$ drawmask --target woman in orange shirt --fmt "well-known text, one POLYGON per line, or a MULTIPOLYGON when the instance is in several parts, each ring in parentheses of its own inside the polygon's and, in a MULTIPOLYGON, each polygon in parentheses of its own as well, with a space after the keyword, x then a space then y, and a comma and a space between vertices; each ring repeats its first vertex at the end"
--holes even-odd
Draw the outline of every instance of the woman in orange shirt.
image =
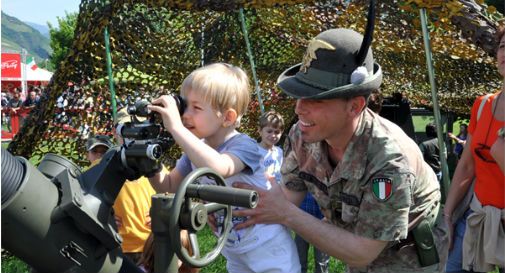
POLYGON ((479 97, 475 102, 472 109, 466 145, 455 172, 444 209, 444 217, 449 229, 450 251, 446 268, 446 272, 485 272, 494 270, 494 266, 505 267, 505 259, 503 249, 505 244, 504 233, 505 220, 502 215, 505 215, 505 178, 504 174, 490 153, 490 148, 496 140, 498 130, 504 126, 505 116, 505 69, 505 30, 502 26, 497 33, 498 42, 497 57, 497 67, 504 80, 501 90, 495 94, 479 97), (453 223, 452 215, 455 209, 468 190, 475 177, 474 195, 469 209, 460 219, 453 223), (483 244, 494 244, 495 248, 487 250, 483 244))

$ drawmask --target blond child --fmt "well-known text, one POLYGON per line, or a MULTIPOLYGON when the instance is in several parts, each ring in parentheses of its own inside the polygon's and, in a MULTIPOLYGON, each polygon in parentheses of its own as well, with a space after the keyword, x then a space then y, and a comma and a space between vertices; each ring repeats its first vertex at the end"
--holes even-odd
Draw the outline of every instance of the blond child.
MULTIPOLYGON (((183 81, 181 95, 186 101, 187 107, 181 119, 174 99, 169 96, 163 96, 153 101, 150 109, 161 114, 165 128, 184 151, 184 155, 179 159, 174 170, 167 174, 162 171, 149 179, 158 192, 175 192, 183 178, 195 168, 210 167, 224 177, 227 187, 238 180, 265 189, 270 189, 271 185, 264 177, 264 168, 259 164, 261 157, 257 143, 248 136, 237 131, 241 118, 245 114, 250 98, 248 77, 242 69, 228 64, 216 63, 195 70, 183 81)), ((288 230, 284 226, 276 224, 258 224, 242 230, 232 229, 222 253, 227 260, 227 272, 300 272, 300 267, 295 245, 288 230)), ((233 225, 244 222, 247 218, 233 217, 233 225)))

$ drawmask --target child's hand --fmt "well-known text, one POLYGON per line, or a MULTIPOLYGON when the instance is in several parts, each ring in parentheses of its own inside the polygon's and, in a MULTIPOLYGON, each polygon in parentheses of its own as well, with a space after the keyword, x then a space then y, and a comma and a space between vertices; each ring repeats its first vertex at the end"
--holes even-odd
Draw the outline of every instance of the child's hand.
POLYGON ((163 122, 165 129, 171 132, 176 128, 183 126, 180 114, 176 103, 173 97, 168 95, 164 95, 152 101, 152 105, 149 105, 148 108, 149 110, 157 112, 162 116, 163 122))

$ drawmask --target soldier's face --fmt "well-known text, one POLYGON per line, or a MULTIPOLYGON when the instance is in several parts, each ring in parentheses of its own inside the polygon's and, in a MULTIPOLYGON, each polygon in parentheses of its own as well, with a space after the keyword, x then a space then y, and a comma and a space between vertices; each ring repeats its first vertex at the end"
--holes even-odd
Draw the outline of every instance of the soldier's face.
POLYGON ((323 140, 330 141, 340 138, 350 125, 351 119, 348 113, 350 105, 348 101, 341 99, 311 100, 312 99, 298 99, 296 104, 295 111, 299 119, 298 126, 302 133, 302 139, 308 143, 323 141, 323 140))

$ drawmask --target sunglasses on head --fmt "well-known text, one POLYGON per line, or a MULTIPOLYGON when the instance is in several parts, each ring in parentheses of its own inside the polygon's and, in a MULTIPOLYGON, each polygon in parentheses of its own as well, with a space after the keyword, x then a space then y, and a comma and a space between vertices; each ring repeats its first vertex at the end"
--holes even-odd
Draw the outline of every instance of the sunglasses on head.
POLYGON ((494 163, 496 162, 490 153, 490 147, 487 145, 479 143, 477 147, 474 150, 474 151, 477 156, 478 157, 485 162, 490 163, 494 163))
POLYGON ((498 132, 498 137, 504 138, 505 140, 505 127, 502 127, 498 132))

